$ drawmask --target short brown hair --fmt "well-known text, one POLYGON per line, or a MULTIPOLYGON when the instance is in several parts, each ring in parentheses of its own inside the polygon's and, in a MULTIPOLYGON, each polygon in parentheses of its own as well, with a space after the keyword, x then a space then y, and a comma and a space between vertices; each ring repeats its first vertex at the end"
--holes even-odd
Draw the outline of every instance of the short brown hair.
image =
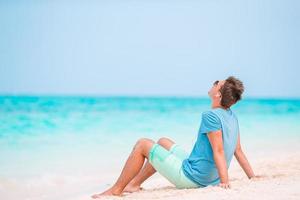
POLYGON ((229 108, 238 101, 241 100, 242 96, 242 94, 244 91, 244 87, 242 82, 238 79, 232 76, 231 76, 226 79, 224 84, 222 85, 220 89, 221 97, 221 103, 220 101, 221 106, 222 106, 227 109, 229 108))

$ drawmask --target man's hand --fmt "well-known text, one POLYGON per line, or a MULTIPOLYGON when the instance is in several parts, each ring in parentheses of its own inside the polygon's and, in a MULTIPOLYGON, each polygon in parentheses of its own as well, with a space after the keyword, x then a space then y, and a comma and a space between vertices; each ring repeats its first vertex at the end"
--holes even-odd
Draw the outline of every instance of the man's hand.
POLYGON ((224 189, 230 189, 231 187, 229 183, 220 183, 218 186, 224 189))

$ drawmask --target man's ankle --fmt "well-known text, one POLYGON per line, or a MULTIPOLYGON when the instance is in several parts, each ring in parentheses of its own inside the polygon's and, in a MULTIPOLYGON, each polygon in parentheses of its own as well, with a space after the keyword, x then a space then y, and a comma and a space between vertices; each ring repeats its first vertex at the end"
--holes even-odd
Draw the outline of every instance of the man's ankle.
POLYGON ((124 190, 116 186, 113 186, 111 189, 112 194, 115 195, 120 195, 123 191, 124 190))

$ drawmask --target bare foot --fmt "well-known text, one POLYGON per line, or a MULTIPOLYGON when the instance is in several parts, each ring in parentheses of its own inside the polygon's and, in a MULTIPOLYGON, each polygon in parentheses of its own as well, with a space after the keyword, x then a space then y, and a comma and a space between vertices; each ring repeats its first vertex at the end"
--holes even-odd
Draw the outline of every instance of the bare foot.
POLYGON ((118 196, 122 193, 114 192, 112 189, 112 188, 109 189, 101 193, 92 195, 91 197, 94 199, 100 198, 106 196, 111 196, 116 195, 114 196, 118 196))
POLYGON ((139 186, 136 186, 128 185, 124 188, 123 192, 134 193, 132 192, 137 192, 141 190, 143 190, 143 188, 139 186))

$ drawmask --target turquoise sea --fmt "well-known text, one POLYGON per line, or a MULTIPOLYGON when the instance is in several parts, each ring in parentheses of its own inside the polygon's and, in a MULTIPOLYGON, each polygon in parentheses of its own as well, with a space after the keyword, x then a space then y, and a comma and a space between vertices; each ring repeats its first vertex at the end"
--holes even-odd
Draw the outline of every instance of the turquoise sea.
MULTIPOLYGON (((92 191, 96 188, 103 188, 117 177, 122 166, 137 139, 146 137, 156 140, 163 136, 169 137, 187 149, 191 149, 196 138, 201 119, 201 112, 210 109, 210 102, 208 98, 185 97, 91 97, 69 96, 0 96, 0 199, 8 198, 15 199, 26 196, 30 199, 52 199, 59 196, 68 198, 76 193, 92 191)), ((250 155, 262 155, 270 151, 283 152, 287 148, 295 148, 300 141, 300 99, 262 99, 246 98, 232 108, 239 118, 242 144, 250 155)))

